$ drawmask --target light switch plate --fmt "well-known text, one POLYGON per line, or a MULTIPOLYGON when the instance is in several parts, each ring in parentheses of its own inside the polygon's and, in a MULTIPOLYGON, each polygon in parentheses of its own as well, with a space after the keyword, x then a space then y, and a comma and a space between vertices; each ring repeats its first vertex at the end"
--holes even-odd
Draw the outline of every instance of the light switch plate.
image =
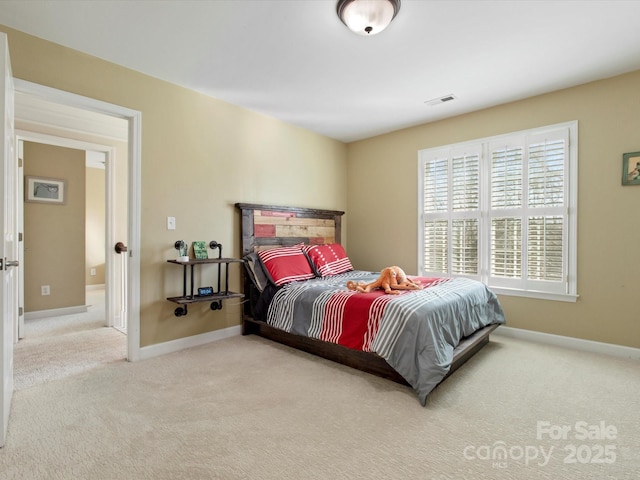
POLYGON ((167 217, 167 230, 175 230, 176 228, 176 221, 175 217, 167 217))

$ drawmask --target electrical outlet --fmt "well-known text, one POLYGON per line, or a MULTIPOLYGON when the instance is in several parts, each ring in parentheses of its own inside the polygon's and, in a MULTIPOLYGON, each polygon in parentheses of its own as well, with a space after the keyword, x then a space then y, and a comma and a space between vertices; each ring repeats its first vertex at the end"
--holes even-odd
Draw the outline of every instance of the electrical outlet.
POLYGON ((167 220, 167 230, 175 230, 176 228, 176 221, 175 217, 169 217, 168 215, 167 220))
POLYGON ((90 276, 96 276, 96 268, 91 268, 90 271, 90 276))
POLYGON ((41 288, 41 295, 44 296, 50 295, 50 286, 48 285, 42 285, 41 288))

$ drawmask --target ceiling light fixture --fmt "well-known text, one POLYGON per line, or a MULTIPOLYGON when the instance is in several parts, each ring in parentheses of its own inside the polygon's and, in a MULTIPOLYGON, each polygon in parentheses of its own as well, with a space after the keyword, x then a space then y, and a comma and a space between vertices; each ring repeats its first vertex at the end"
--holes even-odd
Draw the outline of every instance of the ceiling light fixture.
POLYGON ((400 8, 401 0, 339 0, 337 3, 337 13, 341 21, 353 32, 364 36, 377 34, 386 28, 397 14, 400 8))

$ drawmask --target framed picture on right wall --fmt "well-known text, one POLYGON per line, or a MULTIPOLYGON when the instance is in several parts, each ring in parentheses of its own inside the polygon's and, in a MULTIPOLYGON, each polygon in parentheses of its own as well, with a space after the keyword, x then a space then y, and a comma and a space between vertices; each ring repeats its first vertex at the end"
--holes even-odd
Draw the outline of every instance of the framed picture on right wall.
POLYGON ((627 153, 623 154, 623 162, 622 181, 622 185, 640 185, 640 152, 635 152, 631 153, 627 153))

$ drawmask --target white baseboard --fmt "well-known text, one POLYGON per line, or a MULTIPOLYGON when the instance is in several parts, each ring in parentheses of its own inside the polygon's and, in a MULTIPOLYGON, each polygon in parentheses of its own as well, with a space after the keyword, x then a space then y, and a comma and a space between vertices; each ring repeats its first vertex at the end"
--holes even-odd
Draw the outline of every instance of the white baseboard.
POLYGON ((558 335, 515 328, 511 327, 501 326, 493 332, 492 335, 501 335, 507 337, 543 343, 555 346, 562 347, 625 358, 640 360, 640 349, 636 348, 593 341, 558 335))
POLYGON ((241 326, 239 325, 198 335, 182 338, 167 342, 152 345, 140 348, 139 360, 143 360, 170 353, 176 352, 181 350, 198 346, 239 335, 241 334, 241 326))
POLYGON ((29 312, 25 312, 24 316, 26 321, 27 320, 45 318, 59 316, 74 314, 83 313, 87 312, 89 306, 85 305, 81 305, 77 306, 67 307, 62 308, 29 312))
MULTIPOLYGON (((501 335, 507 337, 548 344, 564 348, 570 348, 594 353, 605 354, 625 358, 640 360, 640 349, 612 344, 532 331, 504 326, 500 326, 491 335, 501 335)), ((147 359, 166 354, 236 336, 241 334, 241 326, 236 326, 158 344, 147 346, 140 349, 140 360, 147 359)))
POLYGON ((97 284, 93 285, 86 285, 85 288, 86 291, 97 290, 104 290, 105 288, 105 284, 97 284))

